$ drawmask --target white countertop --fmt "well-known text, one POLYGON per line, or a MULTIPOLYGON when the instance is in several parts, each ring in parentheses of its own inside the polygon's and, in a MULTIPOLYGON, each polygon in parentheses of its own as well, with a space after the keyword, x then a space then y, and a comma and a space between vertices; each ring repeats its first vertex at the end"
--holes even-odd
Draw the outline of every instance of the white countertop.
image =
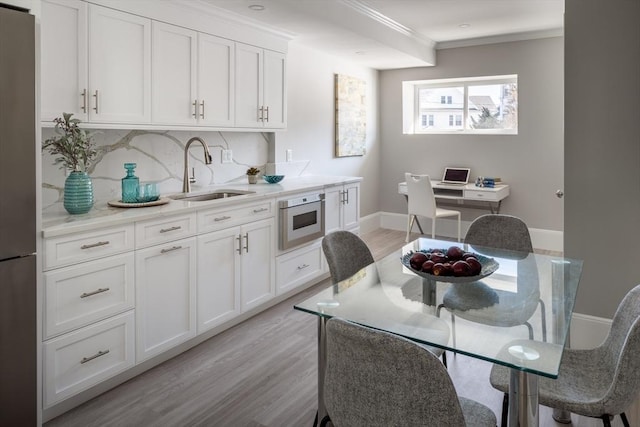
MULTIPOLYGON (((287 177, 278 184, 269 184, 263 181, 256 184, 231 183, 215 185, 207 187, 194 188, 191 194, 205 193, 217 190, 228 189, 256 191, 251 194, 207 201, 191 202, 179 200, 172 200, 167 204, 158 206, 135 208, 120 208, 108 206, 107 201, 97 201, 91 211, 85 214, 78 215, 60 214, 44 214, 42 220, 42 236, 48 238, 72 233, 92 230, 98 228, 132 223, 138 221, 182 213, 194 212, 198 210, 230 206, 245 202, 258 201, 269 198, 280 198, 291 194, 325 189, 325 187, 362 181, 362 177, 334 176, 303 176, 291 178, 287 177)), ((162 197, 170 196, 163 193, 162 197)))

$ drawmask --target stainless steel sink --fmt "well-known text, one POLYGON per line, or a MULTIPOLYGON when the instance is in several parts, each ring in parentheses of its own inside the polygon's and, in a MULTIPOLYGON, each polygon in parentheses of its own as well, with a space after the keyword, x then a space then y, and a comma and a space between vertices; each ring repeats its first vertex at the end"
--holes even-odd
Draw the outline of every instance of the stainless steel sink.
POLYGON ((175 195, 168 197, 174 200, 180 200, 192 202, 193 201, 207 201, 226 198, 250 194, 254 194, 254 191, 234 190, 217 190, 212 192, 201 194, 195 194, 183 193, 175 195))

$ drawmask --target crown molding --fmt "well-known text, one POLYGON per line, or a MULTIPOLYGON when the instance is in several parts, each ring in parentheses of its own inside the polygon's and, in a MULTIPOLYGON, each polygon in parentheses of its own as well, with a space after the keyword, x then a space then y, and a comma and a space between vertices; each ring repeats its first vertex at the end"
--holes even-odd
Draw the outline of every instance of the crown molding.
POLYGON ((564 37, 564 32, 562 28, 555 29, 517 33, 494 36, 482 37, 442 42, 438 42, 436 45, 436 50, 484 45, 520 41, 547 38, 564 37))

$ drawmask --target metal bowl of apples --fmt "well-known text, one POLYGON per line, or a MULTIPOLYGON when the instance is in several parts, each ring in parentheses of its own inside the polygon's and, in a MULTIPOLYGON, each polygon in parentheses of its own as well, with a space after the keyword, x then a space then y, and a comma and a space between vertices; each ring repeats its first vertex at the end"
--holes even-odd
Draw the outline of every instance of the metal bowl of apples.
POLYGON ((432 280, 453 283, 467 283, 476 281, 486 277, 493 273, 499 268, 499 264, 495 259, 471 252, 466 252, 461 248, 457 246, 452 246, 446 249, 442 248, 436 248, 417 251, 411 251, 403 255, 401 259, 403 265, 419 276, 432 280))

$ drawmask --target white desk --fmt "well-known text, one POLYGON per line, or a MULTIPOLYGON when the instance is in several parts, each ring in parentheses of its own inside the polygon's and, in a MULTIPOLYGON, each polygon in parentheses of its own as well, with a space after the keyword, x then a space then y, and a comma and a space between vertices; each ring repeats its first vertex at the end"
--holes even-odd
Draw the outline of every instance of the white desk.
MULTIPOLYGON (((451 185, 443 184, 438 181, 431 181, 435 197, 438 200, 456 202, 463 205, 465 201, 482 202, 487 203, 491 213, 499 213, 502 200, 509 196, 509 185, 504 184, 495 186, 494 188, 482 187, 477 187, 472 183, 465 185, 451 185)), ((402 182, 398 184, 398 192, 406 196, 407 192, 406 182, 402 182)))

